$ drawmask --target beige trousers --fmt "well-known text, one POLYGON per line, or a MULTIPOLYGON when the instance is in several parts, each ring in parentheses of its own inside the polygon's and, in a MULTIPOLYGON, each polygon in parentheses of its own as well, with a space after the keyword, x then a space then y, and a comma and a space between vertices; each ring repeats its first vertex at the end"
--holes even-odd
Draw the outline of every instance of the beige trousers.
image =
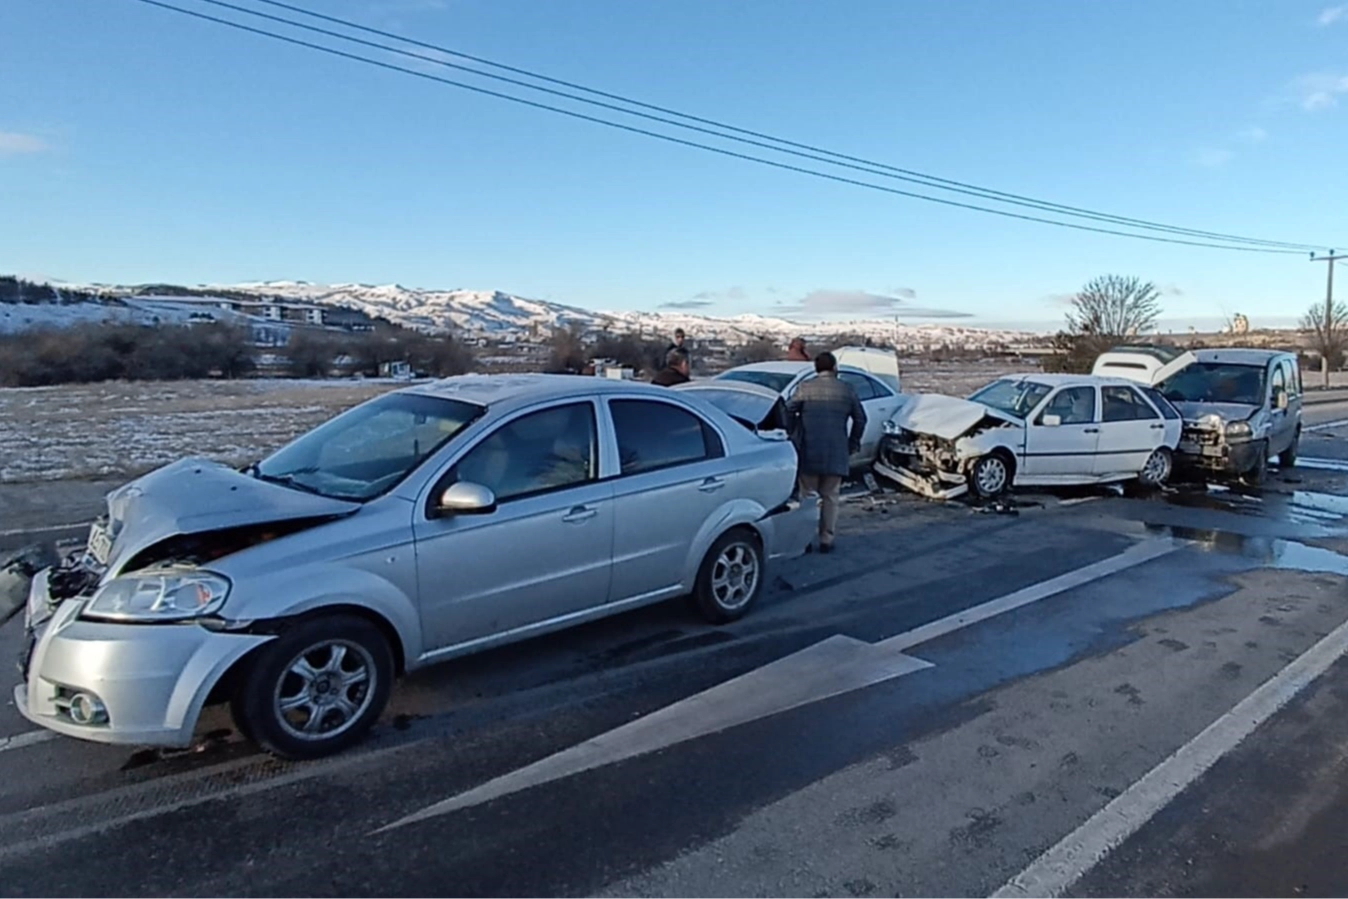
POLYGON ((819 538, 821 545, 832 545, 834 539, 839 507, 839 498, 842 478, 838 476, 801 474, 799 479, 801 495, 816 494, 820 501, 819 538))

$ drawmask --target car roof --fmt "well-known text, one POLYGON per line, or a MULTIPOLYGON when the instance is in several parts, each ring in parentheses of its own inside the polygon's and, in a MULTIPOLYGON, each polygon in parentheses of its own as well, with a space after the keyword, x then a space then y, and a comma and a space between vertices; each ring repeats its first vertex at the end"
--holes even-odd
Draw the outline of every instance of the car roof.
POLYGON ((1288 352, 1277 350, 1250 348, 1212 348, 1195 350, 1194 355, 1199 362, 1224 362, 1236 364, 1255 365, 1264 365, 1275 358, 1293 355, 1288 352))
POLYGON ((403 388, 400 392, 457 400, 493 408, 520 406, 540 401, 618 393, 647 392, 656 396, 669 396, 669 390, 642 382, 578 375, 552 374, 468 374, 403 388))
POLYGON ((813 362, 781 360, 747 364, 734 367, 721 374, 737 371, 749 371, 788 374, 797 374, 805 370, 813 370, 813 362))
POLYGON ((996 380, 1015 381, 1029 381, 1052 387, 1068 385, 1086 386, 1090 385, 1103 386, 1116 386, 1123 385, 1136 387, 1143 386, 1132 380, 1117 377, 1079 374, 1039 373, 1027 373, 1025 374, 1010 374, 1002 376, 996 380))

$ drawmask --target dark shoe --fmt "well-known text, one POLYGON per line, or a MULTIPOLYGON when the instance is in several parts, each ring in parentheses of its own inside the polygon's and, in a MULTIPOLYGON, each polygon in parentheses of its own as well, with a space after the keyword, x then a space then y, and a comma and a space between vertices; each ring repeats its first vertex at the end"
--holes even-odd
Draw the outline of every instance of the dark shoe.
POLYGON ((827 554, 831 553, 833 548, 832 544, 821 543, 819 549, 820 554, 827 554))

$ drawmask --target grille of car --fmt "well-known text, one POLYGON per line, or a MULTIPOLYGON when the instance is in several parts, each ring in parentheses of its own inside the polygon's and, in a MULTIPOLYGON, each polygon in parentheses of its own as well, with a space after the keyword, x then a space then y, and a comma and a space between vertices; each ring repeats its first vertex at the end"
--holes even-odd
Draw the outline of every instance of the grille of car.
POLYGON ((1182 439, 1201 445, 1215 445, 1219 443, 1220 439, 1220 434, 1213 430, 1205 429, 1189 426, 1185 426, 1182 431, 1182 439))

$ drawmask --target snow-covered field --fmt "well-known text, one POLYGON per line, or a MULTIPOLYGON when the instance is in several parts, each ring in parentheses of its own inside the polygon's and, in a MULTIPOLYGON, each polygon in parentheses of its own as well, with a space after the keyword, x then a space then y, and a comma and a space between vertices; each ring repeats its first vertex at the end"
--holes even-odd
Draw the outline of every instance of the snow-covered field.
MULTIPOLYGON (((187 455, 203 455, 236 465, 251 461, 354 404, 398 386, 394 381, 260 379, 241 381, 121 382, 50 387, 0 389, 0 483, 39 482, 76 478, 103 478, 136 475, 187 455)), ((986 363, 929 364, 903 370, 902 379, 905 392, 942 392, 963 396, 1006 369, 1005 365, 986 363)))
POLYGON ((52 387, 0 389, 0 483, 132 475, 143 472, 186 455, 202 455, 242 465, 348 407, 397 385, 386 381, 301 381, 264 379, 244 381, 120 382, 52 387))

